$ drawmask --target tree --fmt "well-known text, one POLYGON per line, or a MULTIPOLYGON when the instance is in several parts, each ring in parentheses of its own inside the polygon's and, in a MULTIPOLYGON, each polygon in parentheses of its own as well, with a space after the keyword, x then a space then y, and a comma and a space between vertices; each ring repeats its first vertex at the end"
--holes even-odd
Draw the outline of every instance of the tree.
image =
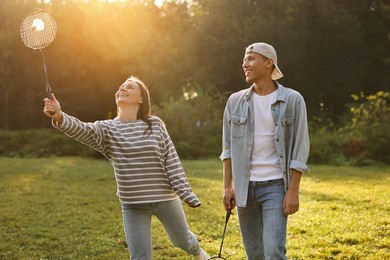
POLYGON ((388 164, 390 163, 390 156, 388 150, 390 146, 390 138, 388 134, 388 130, 390 127, 390 107, 389 103, 390 99, 390 92, 379 91, 379 92, 366 96, 363 92, 351 96, 355 102, 350 106, 351 124, 344 129, 349 133, 349 139, 345 148, 347 155, 357 157, 355 164, 360 164, 366 159, 371 159, 384 162, 388 164))
POLYGON ((34 8, 44 8, 54 15, 58 28, 56 39, 45 51, 50 83, 56 96, 60 99, 65 110, 85 120, 90 120, 106 118, 115 114, 114 93, 120 84, 131 74, 144 79, 151 89, 153 103, 157 106, 169 98, 178 98, 182 95, 181 87, 189 83, 199 86, 206 94, 211 89, 226 99, 228 94, 248 86, 245 82, 241 66, 245 46, 256 41, 268 42, 277 48, 279 65, 285 76, 280 81, 283 85, 299 90, 305 97, 310 118, 320 113, 322 106, 327 108, 334 121, 343 112, 351 94, 364 90, 368 95, 380 90, 389 90, 390 78, 386 76, 389 70, 390 52, 388 35, 390 6, 385 0, 331 0, 327 1, 281 0, 193 0, 191 5, 181 1, 169 1, 159 8, 150 0, 132 0, 115 2, 58 0, 49 2, 30 0, 0 1, 0 57, 0 107, 4 108, 8 102, 8 113, 0 113, 0 125, 6 125, 6 117, 15 119, 9 123, 9 129, 16 129, 49 126, 41 111, 42 99, 44 95, 44 76, 39 52, 25 48, 19 38, 19 26, 24 14, 34 8))

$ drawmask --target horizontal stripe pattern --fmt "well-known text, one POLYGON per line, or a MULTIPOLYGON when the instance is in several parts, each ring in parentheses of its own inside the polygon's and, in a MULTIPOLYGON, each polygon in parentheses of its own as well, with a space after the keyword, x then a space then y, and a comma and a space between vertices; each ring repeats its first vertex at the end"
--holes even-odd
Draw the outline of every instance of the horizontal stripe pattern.
POLYGON ((165 127, 159 118, 155 117, 151 117, 152 125, 152 133, 144 130, 148 127, 143 120, 138 120, 128 123, 123 123, 117 119, 111 120, 102 120, 91 123, 84 122, 63 112, 63 120, 61 126, 56 126, 53 122, 53 126, 78 141, 102 153, 110 162, 113 166, 117 185, 117 194, 121 202, 126 204, 151 203, 172 200, 178 196, 190 206, 195 207, 201 204, 199 200, 192 190, 189 183, 175 148, 169 135, 165 127))

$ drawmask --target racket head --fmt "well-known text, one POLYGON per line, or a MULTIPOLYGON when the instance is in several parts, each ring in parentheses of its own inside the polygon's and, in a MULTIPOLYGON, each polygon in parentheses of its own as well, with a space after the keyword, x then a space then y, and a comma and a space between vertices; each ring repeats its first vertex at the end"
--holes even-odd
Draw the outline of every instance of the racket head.
POLYGON ((42 9, 34 9, 25 15, 21 24, 20 29, 20 35, 24 45, 32 49, 37 49, 41 50, 48 46, 52 43, 55 38, 57 27, 55 20, 51 14, 46 11, 42 9))

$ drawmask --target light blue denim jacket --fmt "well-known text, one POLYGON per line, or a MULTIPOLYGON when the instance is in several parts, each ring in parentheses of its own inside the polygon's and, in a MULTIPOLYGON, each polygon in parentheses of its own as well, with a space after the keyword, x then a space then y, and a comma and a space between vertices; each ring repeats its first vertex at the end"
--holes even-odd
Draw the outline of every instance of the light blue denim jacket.
MULTIPOLYGON (((252 98, 254 91, 253 86, 235 93, 230 96, 225 107, 223 122, 222 153, 220 160, 231 159, 232 167, 233 182, 236 195, 236 202, 237 206, 242 207, 246 206, 250 173, 250 166, 251 156, 254 138, 253 98, 252 98)), ((290 170, 294 169, 300 172, 307 172, 308 168, 306 164, 308 157, 310 147, 308 129, 306 107, 305 102, 301 94, 294 90, 284 87, 276 81, 277 87, 277 101, 271 105, 271 111, 275 126, 274 139, 277 152, 284 176, 285 190, 288 189, 290 181, 290 170)))

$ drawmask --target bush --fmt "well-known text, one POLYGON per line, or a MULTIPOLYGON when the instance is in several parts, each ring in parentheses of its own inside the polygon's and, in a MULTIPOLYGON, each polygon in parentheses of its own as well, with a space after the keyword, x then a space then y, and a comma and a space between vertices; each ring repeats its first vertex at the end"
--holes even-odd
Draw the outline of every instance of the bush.
POLYGON ((345 138, 340 130, 335 129, 328 125, 318 127, 310 133, 310 148, 309 161, 310 163, 329 164, 341 164, 345 162, 345 157, 343 154, 342 149, 343 143, 345 138))
MULTIPOLYGON (((362 93, 351 97, 356 101, 349 105, 348 114, 344 117, 339 125, 335 125, 329 112, 324 109, 316 117, 309 119, 311 149, 308 163, 335 164, 344 164, 349 162, 355 165, 361 165, 367 162, 382 162, 390 165, 390 155, 388 151, 390 144, 390 137, 388 133, 390 126, 390 110, 389 105, 390 93, 381 91, 373 95, 366 96, 362 93)), ((181 158, 186 159, 205 157, 217 157, 221 152, 222 121, 226 98, 214 88, 205 91, 195 86, 188 85, 182 89, 183 95, 178 99, 169 99, 157 106, 153 107, 153 113, 162 118, 181 158)), ((11 131, 0 131, 0 156, 40 157, 49 156, 72 156, 103 157, 99 153, 83 145, 54 129, 37 129, 35 130, 11 131)))
MULTIPOLYGON (((214 156, 218 156, 221 152, 222 121, 225 102, 225 96, 220 94, 215 88, 209 88, 207 92, 196 86, 189 85, 182 88, 183 95, 178 99, 168 99, 159 106, 154 106, 152 110, 154 114, 160 117, 165 123, 175 146, 181 158, 194 158, 214 156)), ((61 156, 66 155, 96 157, 102 156, 99 153, 81 144, 73 139, 54 129, 37 129, 35 130, 11 131, 0 131, 0 156, 40 157, 47 156, 61 156)))
POLYGON ((389 105, 390 97, 390 92, 379 91, 376 94, 365 96, 363 92, 358 95, 351 95, 355 102, 350 105, 350 123, 344 127, 344 131, 348 134, 348 139, 344 146, 344 153, 348 156, 354 158, 355 164, 359 165, 365 160, 375 160, 390 164, 390 155, 388 151, 390 144, 390 138, 389 134, 390 124, 390 109, 389 105))
POLYGON ((0 156, 21 157, 35 157, 58 156, 66 156, 71 155, 93 157, 100 157, 99 153, 81 144, 73 139, 54 129, 36 129, 32 130, 13 131, 1 130, 0 133, 0 156))
POLYGON ((172 98, 164 102, 158 107, 153 108, 156 115, 160 116, 165 123, 168 131, 181 158, 194 158, 214 156, 218 156, 221 152, 222 124, 223 114, 223 110, 225 106, 225 97, 213 88, 209 88, 207 92, 196 86, 188 86, 182 88, 183 96, 177 100, 172 98))
POLYGON ((320 112, 314 117, 309 120, 310 146, 309 163, 328 164, 342 164, 346 162, 346 158, 343 154, 342 149, 343 144, 345 141, 345 136, 338 126, 334 124, 329 110, 321 104, 320 112))
POLYGON ((390 155, 387 148, 390 147, 390 137, 388 133, 390 126, 390 109, 389 105, 390 93, 388 92, 380 91, 375 94, 366 96, 362 93, 352 95, 354 102, 348 105, 349 110, 342 118, 339 127, 334 124, 329 111, 322 110, 318 115, 310 120, 310 137, 311 147, 309 159, 311 163, 325 163, 338 164, 347 162, 353 165, 362 165, 369 162, 390 164, 390 155))

